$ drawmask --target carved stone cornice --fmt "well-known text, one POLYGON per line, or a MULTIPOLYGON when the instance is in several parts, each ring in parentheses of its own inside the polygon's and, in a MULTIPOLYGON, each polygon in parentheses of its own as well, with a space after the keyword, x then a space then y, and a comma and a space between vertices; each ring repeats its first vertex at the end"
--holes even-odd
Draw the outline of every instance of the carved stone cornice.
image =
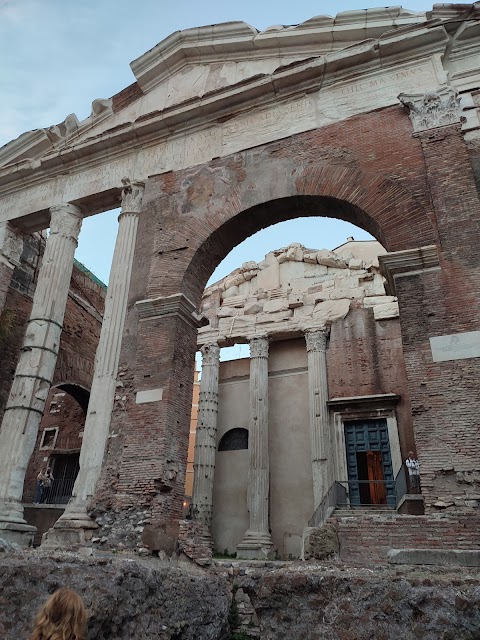
POLYGON ((264 336, 257 336, 253 338, 249 341, 250 349, 250 358, 268 358, 269 346, 269 341, 268 337, 264 336))
POLYGON ((209 343, 202 346, 200 350, 202 354, 202 366, 209 365, 218 366, 220 357, 220 346, 215 343, 209 343))
POLYGON ((178 293, 169 296, 143 300, 137 302, 136 307, 138 311, 140 321, 144 321, 154 319, 171 316, 179 316, 184 319, 187 323, 196 328, 208 324, 208 319, 203 314, 199 313, 194 304, 182 293, 178 293))
POLYGON ((0 261, 5 261, 12 268, 19 264, 21 254, 23 250, 23 237, 14 231, 8 223, 0 223, 0 261))
POLYGON ((50 210, 51 217, 50 222, 50 234, 57 234, 64 237, 67 237, 77 242, 78 237, 83 219, 81 208, 71 203, 63 203, 51 207, 50 210))
POLYGON ((132 181, 128 178, 123 178, 122 181, 123 185, 121 195, 121 213, 120 215, 128 213, 134 213, 139 214, 141 210, 145 186, 143 181, 132 181))
POLYGON ((310 329, 305 331, 305 335, 306 345, 307 352, 314 351, 326 351, 329 336, 330 332, 330 327, 326 327, 321 329, 310 329))
POLYGON ((422 94, 407 94, 403 93, 398 96, 399 101, 409 110, 410 118, 413 124, 414 132, 419 132, 434 128, 461 122, 461 116, 462 110, 460 98, 457 91, 453 87, 445 86, 434 91, 430 91, 422 94))
POLYGON ((390 295, 396 295, 395 281, 397 278, 416 274, 440 268, 438 253, 436 245, 430 245, 419 248, 385 254, 378 257, 379 261, 381 273, 386 279, 386 292, 390 295))

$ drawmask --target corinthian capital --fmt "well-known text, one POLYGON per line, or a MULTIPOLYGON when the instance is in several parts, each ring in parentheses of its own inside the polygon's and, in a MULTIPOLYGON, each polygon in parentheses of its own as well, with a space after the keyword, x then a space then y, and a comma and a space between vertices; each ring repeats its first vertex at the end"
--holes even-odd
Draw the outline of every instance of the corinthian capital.
POLYGON ((255 337, 250 340, 250 358, 268 358, 269 344, 268 338, 264 336, 255 337))
POLYGON ((220 349, 219 345, 215 343, 210 343, 212 344, 207 344, 201 347, 202 359, 202 366, 209 365, 217 365, 218 367, 220 354, 220 349))
POLYGON ((18 265, 23 248, 23 237, 14 231, 7 222, 0 223, 0 255, 7 259, 12 265, 18 265))
POLYGON ((141 209, 144 192, 145 184, 143 181, 135 181, 131 182, 129 178, 122 178, 122 185, 123 183, 121 198, 121 213, 140 213, 141 209))
POLYGON ((50 235, 57 234, 64 237, 68 237, 76 241, 78 237, 83 219, 82 212, 79 207, 70 203, 64 203, 50 207, 51 216, 50 227, 50 235))
POLYGON ((330 331, 330 328, 324 327, 326 328, 307 330, 305 333, 306 344, 307 352, 314 351, 325 351, 330 331))
POLYGON ((460 98, 457 92, 453 87, 445 86, 434 91, 427 92, 422 94, 401 94, 397 97, 403 105, 409 109, 411 121, 415 132, 461 122, 461 111, 460 98))

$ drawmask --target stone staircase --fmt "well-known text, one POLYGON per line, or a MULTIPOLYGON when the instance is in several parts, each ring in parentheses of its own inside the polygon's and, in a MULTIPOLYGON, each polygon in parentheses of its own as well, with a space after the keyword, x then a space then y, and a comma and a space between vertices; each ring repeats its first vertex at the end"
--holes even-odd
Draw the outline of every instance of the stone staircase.
POLYGON ((333 512, 330 517, 341 518, 347 517, 356 518, 362 518, 365 516, 373 516, 377 515, 382 516, 393 516, 397 514, 396 510, 392 508, 388 508, 384 505, 377 506, 373 506, 355 507, 357 508, 349 507, 337 507, 333 512))

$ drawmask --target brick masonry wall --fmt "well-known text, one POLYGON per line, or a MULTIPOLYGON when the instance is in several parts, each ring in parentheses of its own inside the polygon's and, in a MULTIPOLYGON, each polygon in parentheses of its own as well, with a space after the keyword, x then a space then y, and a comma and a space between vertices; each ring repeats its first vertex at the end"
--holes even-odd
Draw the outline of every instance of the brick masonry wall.
MULTIPOLYGON (((143 212, 140 218, 122 355, 122 387, 111 425, 116 438, 110 441, 103 478, 93 505, 103 509, 151 507, 158 518, 179 517, 187 453, 195 331, 174 317, 138 322, 135 301, 182 292, 198 306, 206 283, 217 264, 242 240, 268 225, 299 216, 320 215, 345 219, 371 232, 391 252, 437 243, 442 251, 442 271, 398 280, 407 375, 419 453, 427 487, 448 447, 455 441, 459 454, 450 465, 457 491, 456 464, 470 463, 479 452, 478 433, 474 433, 472 416, 479 398, 474 396, 473 380, 478 379, 477 364, 465 361, 453 366, 466 375, 463 383, 451 384, 451 364, 426 368, 428 336, 478 328, 479 281, 473 244, 480 228, 477 194, 466 145, 459 131, 445 126, 437 138, 426 140, 412 134, 411 123, 401 106, 364 114, 339 123, 217 159, 206 165, 150 177, 146 187, 143 212), (137 390, 162 387, 163 401, 137 406, 134 399, 137 390), (423 386, 430 370, 433 377, 429 408, 424 409, 423 386)), ((385 369, 380 386, 387 388, 390 374, 385 369)), ((375 356, 373 352, 362 355, 364 367, 375 356)), ((378 377, 382 367, 376 365, 372 372, 378 377)), ((427 501, 434 498, 434 492, 428 492, 427 501)), ((411 446, 406 436, 403 446, 411 446)))
POLYGON ((56 454, 79 453, 81 448, 82 440, 80 436, 85 423, 86 413, 74 398, 67 392, 57 387, 53 387, 50 391, 45 407, 45 411, 40 426, 34 451, 27 469, 24 487, 23 503, 30 503, 34 501, 36 490, 36 479, 39 472, 48 466, 53 467, 53 472, 55 477, 54 458, 56 454), (41 447, 43 435, 46 429, 58 428, 58 433, 54 445, 49 447, 41 447))
MULTIPOLYGON (((28 502, 34 499, 36 477, 40 469, 46 466, 51 455, 80 450, 81 444, 80 431, 84 428, 86 404, 92 379, 95 355, 100 333, 105 295, 105 289, 74 265, 66 309, 58 359, 53 381, 54 385, 48 397, 35 448, 26 474, 24 500, 28 502), (55 449, 39 449, 44 429, 54 426, 59 428, 55 449), (83 407, 69 393, 79 394, 83 407), (68 385, 60 390, 57 385, 68 385)), ((45 240, 39 233, 26 238, 20 266, 14 270, 6 298, 5 307, 13 316, 14 324, 4 343, 0 345, 0 420, 3 415, 24 335, 26 323, 30 314, 33 296, 45 240)))
POLYGON ((480 360, 476 358, 435 363, 432 359, 429 337, 480 330, 480 269, 478 261, 478 235, 480 227, 480 205, 469 155, 458 127, 452 126, 425 133, 421 138, 429 176, 430 189, 438 227, 441 269, 396 279, 399 301, 405 359, 408 374, 417 449, 421 467, 422 490, 426 498, 427 511, 438 499, 461 507, 466 501, 471 507, 480 496, 480 432, 478 426, 480 392, 477 381, 480 375, 480 360))
POLYGON ((403 357, 400 323, 397 319, 378 321, 374 319, 372 309, 352 309, 345 320, 335 322, 332 326, 327 354, 329 394, 330 398, 362 396, 381 394, 396 394, 401 397, 395 408, 403 459, 407 457, 409 450, 414 448, 413 428, 406 373, 403 357))
MULTIPOLYGON (((151 177, 146 186, 143 211, 140 218, 121 358, 120 387, 112 419, 113 438, 109 441, 102 477, 93 506, 96 511, 151 508, 158 518, 178 517, 181 510, 187 454, 196 332, 177 317, 138 322, 135 301, 182 292, 199 306, 206 281, 217 265, 234 246, 263 227, 300 215, 325 215, 346 219, 371 231, 392 251, 434 242, 433 216, 420 140, 412 138, 408 119, 400 107, 362 115, 344 122, 212 161, 209 165, 151 177), (163 401, 140 405, 135 405, 135 393, 141 389, 163 388, 163 401)), ((390 386, 387 371, 380 380, 380 365, 376 365, 377 386, 385 389, 390 386)), ((376 357, 374 353, 365 355, 364 367, 376 357)), ((387 343, 379 336, 379 354, 387 343)))
POLYGON ((435 516, 392 516, 366 515, 359 517, 333 517, 328 521, 336 526, 339 540, 341 560, 364 564, 386 563, 389 549, 478 549, 480 544, 479 523, 478 515, 473 511, 460 514, 439 514, 435 516))

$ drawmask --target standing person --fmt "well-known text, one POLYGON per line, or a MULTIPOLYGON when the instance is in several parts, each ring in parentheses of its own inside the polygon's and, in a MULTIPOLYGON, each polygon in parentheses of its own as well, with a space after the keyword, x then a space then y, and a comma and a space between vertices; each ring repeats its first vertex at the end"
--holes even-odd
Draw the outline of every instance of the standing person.
POLYGON ((67 588, 60 588, 51 595, 41 608, 36 616, 34 630, 29 640, 86 640, 86 634, 87 612, 82 598, 75 592, 67 588))
POLYGON ((37 483, 36 492, 35 503, 39 505, 42 501, 43 494, 44 488, 45 475, 43 471, 41 469, 37 476, 37 483))
POLYGON ((408 470, 409 478, 409 483, 410 489, 412 493, 420 493, 420 483, 419 468, 419 464, 418 460, 414 456, 413 451, 410 451, 408 455, 410 456, 405 460, 405 464, 408 470))
POLYGON ((52 485, 54 479, 51 467, 47 467, 44 477, 43 486, 43 495, 42 502, 47 502, 50 497, 51 493, 52 485))

